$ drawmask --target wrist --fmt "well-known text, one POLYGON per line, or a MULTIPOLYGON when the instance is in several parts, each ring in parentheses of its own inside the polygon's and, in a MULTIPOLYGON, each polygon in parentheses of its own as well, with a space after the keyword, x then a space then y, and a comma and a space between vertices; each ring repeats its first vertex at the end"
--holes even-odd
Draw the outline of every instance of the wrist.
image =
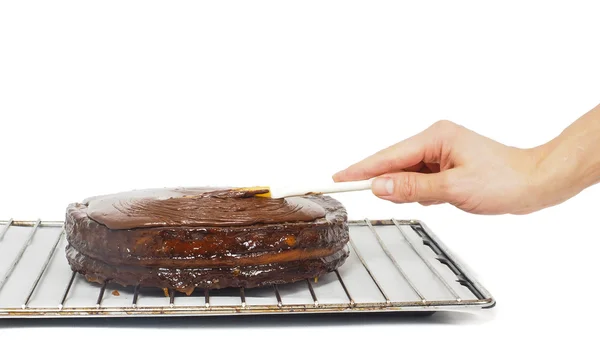
POLYGON ((600 159, 593 159, 589 153, 596 148, 588 149, 589 139, 581 135, 571 135, 565 130, 562 134, 547 143, 531 149, 534 166, 532 173, 532 192, 538 206, 538 210, 559 204, 573 197, 597 181, 598 175, 593 169, 599 170, 600 159))

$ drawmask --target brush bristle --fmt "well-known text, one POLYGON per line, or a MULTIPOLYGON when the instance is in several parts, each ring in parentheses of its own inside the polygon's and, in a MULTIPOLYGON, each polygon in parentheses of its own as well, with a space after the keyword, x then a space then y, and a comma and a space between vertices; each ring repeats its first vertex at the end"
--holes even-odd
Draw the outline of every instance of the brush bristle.
POLYGON ((269 187, 267 186, 256 186, 252 187, 246 187, 234 189, 240 191, 244 191, 252 193, 253 192, 258 192, 253 196, 260 197, 265 197, 270 198, 271 196, 271 192, 269 187))

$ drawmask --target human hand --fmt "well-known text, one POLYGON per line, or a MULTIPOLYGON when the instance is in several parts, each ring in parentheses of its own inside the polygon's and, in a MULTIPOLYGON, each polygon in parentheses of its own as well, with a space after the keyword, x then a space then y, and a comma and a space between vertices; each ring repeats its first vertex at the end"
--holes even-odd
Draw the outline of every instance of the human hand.
POLYGON ((337 182, 369 179, 373 177, 372 190, 375 195, 383 199, 398 203, 417 202, 423 205, 449 203, 465 211, 478 214, 526 214, 558 202, 546 200, 541 195, 542 178, 538 166, 545 153, 544 148, 522 149, 507 146, 480 135, 464 127, 448 121, 440 121, 418 134, 378 152, 334 175, 333 179, 337 182))

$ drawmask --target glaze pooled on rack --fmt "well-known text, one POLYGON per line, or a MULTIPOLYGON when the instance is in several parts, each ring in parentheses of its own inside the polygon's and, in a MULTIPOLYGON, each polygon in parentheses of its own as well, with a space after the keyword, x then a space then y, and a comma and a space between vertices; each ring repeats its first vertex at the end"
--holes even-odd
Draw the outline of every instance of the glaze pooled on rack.
POLYGON ((255 192, 238 190, 231 188, 172 188, 139 190, 89 198, 84 201, 87 206, 87 213, 89 217, 111 229, 126 229, 146 227, 167 226, 246 226, 261 223, 274 223, 304 221, 311 221, 325 216, 326 212, 323 208, 314 202, 302 197, 294 197, 283 199, 272 199, 254 196, 255 192))

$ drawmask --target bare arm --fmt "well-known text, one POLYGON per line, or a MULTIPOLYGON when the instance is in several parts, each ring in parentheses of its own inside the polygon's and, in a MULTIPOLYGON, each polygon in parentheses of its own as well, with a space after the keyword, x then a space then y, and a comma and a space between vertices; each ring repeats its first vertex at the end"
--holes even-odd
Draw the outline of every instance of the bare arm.
POLYGON ((396 203, 418 202, 424 205, 443 203, 450 203, 465 211, 482 214, 522 214, 532 212, 561 203, 600 181, 600 104, 575 121, 558 136, 549 142, 534 148, 526 149, 510 147, 499 143, 454 123, 446 121, 439 122, 422 132, 376 153, 338 173, 333 176, 335 182, 376 178, 373 184, 373 194, 396 203))
POLYGON ((548 201, 541 200, 548 206, 560 203, 576 195, 583 190, 600 182, 600 104, 570 125, 557 137, 536 149, 540 156, 540 160, 537 166, 540 179, 540 196, 548 197, 548 201))

